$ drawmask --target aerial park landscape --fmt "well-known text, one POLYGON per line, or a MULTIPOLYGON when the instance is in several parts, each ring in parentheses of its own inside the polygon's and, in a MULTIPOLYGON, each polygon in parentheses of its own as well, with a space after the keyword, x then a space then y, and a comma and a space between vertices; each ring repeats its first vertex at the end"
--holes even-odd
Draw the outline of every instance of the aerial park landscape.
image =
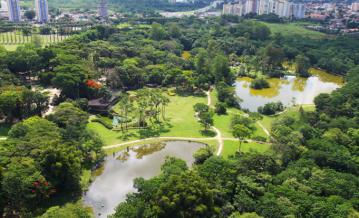
MULTIPOLYGON (((359 42, 357 36, 319 32, 307 27, 319 24, 303 17, 288 18, 280 13, 252 15, 227 13, 224 8, 243 3, 232 3, 228 6, 222 2, 204 0, 193 3, 158 1, 152 5, 142 2, 135 8, 132 1, 112 2, 100 1, 95 12, 90 10, 69 9, 71 4, 64 4, 64 15, 51 8, 51 17, 39 19, 38 3, 21 2, 21 22, 0 21, 0 214, 4 217, 227 217, 234 218, 261 217, 358 217, 359 164, 357 159, 359 138, 358 96, 359 70, 359 42), (33 7, 37 10, 33 18, 23 14, 33 7), (77 17, 92 19, 78 22, 77 17)), ((87 5, 86 1, 75 1, 72 6, 87 5)), ((290 3, 291 7, 302 7, 302 3, 290 3)), ((61 5, 60 1, 54 1, 52 7, 61 5)))

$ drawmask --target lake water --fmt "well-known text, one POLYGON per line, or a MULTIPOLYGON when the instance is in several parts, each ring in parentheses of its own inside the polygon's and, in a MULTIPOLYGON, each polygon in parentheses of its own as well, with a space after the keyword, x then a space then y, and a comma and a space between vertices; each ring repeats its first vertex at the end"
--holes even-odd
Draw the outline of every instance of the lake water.
POLYGON ((326 73, 326 72, 314 69, 310 70, 312 76, 308 78, 303 78, 292 76, 287 76, 283 78, 271 78, 267 80, 270 84, 270 88, 258 90, 250 88, 251 78, 245 77, 240 78, 235 82, 236 93, 243 101, 240 107, 248 109, 251 111, 257 111, 257 108, 264 105, 269 102, 274 102, 281 101, 286 106, 290 106, 294 102, 297 104, 313 104, 314 98, 321 93, 329 93, 343 85, 343 78, 341 77, 326 73))
POLYGON ((160 173, 160 168, 167 156, 171 156, 179 158, 185 161, 189 167, 194 163, 193 152, 206 145, 199 143, 180 141, 171 141, 169 142, 159 143, 136 147, 129 150, 129 152, 124 151, 118 153, 114 156, 108 156, 105 161, 103 173, 95 179, 84 196, 84 200, 85 204, 92 206, 96 217, 107 217, 107 215, 112 214, 118 204, 126 199, 126 194, 136 191, 133 187, 133 181, 135 178, 142 177, 146 179, 152 178, 160 173))

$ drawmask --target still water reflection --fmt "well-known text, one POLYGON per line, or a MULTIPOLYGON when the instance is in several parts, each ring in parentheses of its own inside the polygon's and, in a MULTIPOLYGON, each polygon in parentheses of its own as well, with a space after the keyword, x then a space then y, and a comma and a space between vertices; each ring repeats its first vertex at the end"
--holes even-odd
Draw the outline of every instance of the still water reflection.
POLYGON ((194 163, 193 153, 205 145, 199 143, 180 141, 172 141, 159 144, 154 144, 132 148, 129 152, 124 151, 119 153, 114 156, 108 156, 105 162, 104 172, 96 178, 89 188, 88 192, 84 196, 85 203, 93 207, 96 217, 105 217, 114 212, 116 206, 121 202, 125 200, 127 194, 136 190, 133 187, 133 181, 135 178, 142 177, 146 179, 156 176, 160 172, 160 168, 167 156, 173 156, 185 160, 189 167, 194 163))
POLYGON ((303 78, 292 76, 287 76, 283 78, 271 78, 267 80, 270 84, 270 88, 259 90, 251 89, 250 86, 251 78, 245 77, 240 78, 235 82, 236 93, 243 101, 241 104, 242 108, 246 108, 252 111, 257 111, 257 108, 264 105, 269 102, 281 101, 284 105, 289 106, 294 102, 297 104, 312 104, 315 97, 321 93, 329 93, 343 85, 343 81, 342 77, 332 75, 322 71, 314 69, 311 69, 312 76, 308 78, 303 78))

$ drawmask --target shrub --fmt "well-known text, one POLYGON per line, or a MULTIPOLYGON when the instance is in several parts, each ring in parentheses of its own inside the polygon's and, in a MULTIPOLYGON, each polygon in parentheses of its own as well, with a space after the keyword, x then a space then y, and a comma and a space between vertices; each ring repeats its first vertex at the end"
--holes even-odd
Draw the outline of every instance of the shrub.
POLYGON ((252 139, 255 141, 262 142, 266 142, 267 140, 267 138, 262 136, 254 136, 252 139))
POLYGON ((271 102, 266 104, 262 107, 258 107, 258 112, 265 115, 273 115, 284 110, 284 107, 282 103, 280 102, 271 102))
POLYGON ((91 121, 93 122, 97 122, 101 124, 106 128, 110 130, 113 128, 112 123, 107 122, 105 119, 101 118, 96 118, 91 121))
POLYGON ((251 82, 250 87, 254 89, 260 89, 269 88, 270 86, 268 82, 265 79, 261 78, 257 78, 259 79, 255 79, 251 82))
POLYGON ((227 113, 226 104, 221 102, 217 103, 216 102, 215 109, 215 113, 217 113, 219 115, 225 114, 227 113))
POLYGON ((200 164, 204 163, 205 159, 206 160, 213 155, 213 149, 209 146, 205 146, 207 147, 201 148, 194 153, 193 156, 195 158, 195 162, 196 164, 200 164))

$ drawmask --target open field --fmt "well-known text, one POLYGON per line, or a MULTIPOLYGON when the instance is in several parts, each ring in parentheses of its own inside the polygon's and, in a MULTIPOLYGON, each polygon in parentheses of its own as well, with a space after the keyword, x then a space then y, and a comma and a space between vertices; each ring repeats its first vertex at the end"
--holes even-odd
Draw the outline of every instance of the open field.
MULTIPOLYGON (((241 148, 242 152, 248 152, 252 150, 261 153, 263 153, 269 150, 270 148, 270 144, 261 144, 254 142, 242 142, 241 148)), ((239 148, 239 141, 235 140, 225 140, 224 148, 222 154, 223 157, 226 158, 230 155, 231 155, 235 154, 236 150, 237 152, 239 148)))
MULTIPOLYGON (((11 51, 16 50, 17 47, 24 44, 33 42, 35 34, 33 35, 28 36, 24 36, 20 31, 13 31, 15 32, 7 33, 0 33, 0 46, 4 46, 7 50, 11 51)), ((43 46, 58 42, 60 42, 69 37, 70 36, 64 36, 52 34, 53 35, 42 35, 36 34, 37 37, 38 35, 40 39, 43 46)))
POLYGON ((284 23, 286 24, 280 23, 272 23, 262 22, 270 28, 272 34, 280 33, 285 36, 301 35, 301 36, 310 38, 315 39, 319 39, 329 37, 329 36, 323 33, 307 29, 303 26, 308 25, 314 25, 309 23, 298 22, 284 23))
POLYGON ((106 145, 111 145, 121 143, 129 140, 133 140, 143 138, 158 136, 186 137, 197 138, 204 138, 208 136, 202 134, 203 127, 199 124, 194 115, 193 105, 197 103, 206 103, 207 99, 206 97, 201 97, 187 96, 185 97, 176 95, 178 96, 169 96, 170 102, 166 108, 166 118, 167 122, 156 129, 148 132, 145 130, 140 131, 138 130, 132 130, 128 131, 126 140, 121 131, 116 131, 110 130, 106 128, 101 124, 92 122, 88 124, 88 128, 98 133, 103 140, 106 145))

